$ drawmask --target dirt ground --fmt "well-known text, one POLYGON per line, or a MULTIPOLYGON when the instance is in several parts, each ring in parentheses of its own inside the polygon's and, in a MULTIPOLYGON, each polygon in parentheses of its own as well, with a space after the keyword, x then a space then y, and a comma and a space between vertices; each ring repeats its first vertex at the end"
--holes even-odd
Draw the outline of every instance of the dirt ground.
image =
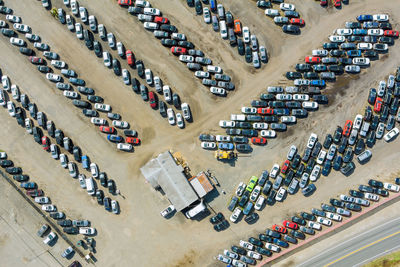
MULTIPOLYGON (((256 147, 250 157, 241 157, 232 165, 216 162, 212 153, 200 149, 198 135, 203 132, 218 133, 224 132, 217 126, 219 120, 229 118, 229 114, 239 112, 242 105, 247 105, 269 86, 284 83, 283 74, 324 42, 334 29, 343 27, 345 21, 352 20, 360 13, 389 13, 394 27, 400 22, 400 6, 398 1, 355 0, 341 10, 323 9, 314 1, 296 2, 296 7, 307 24, 300 36, 286 35, 250 1, 223 0, 224 7, 249 26, 269 52, 269 63, 256 71, 207 25, 188 8, 183 0, 150 1, 199 48, 228 74, 233 76, 237 88, 225 98, 213 97, 193 74, 163 46, 134 18, 112 0, 106 1, 79 0, 82 5, 112 32, 148 66, 178 93, 182 99, 190 104, 195 119, 183 130, 173 127, 128 87, 117 77, 70 31, 50 16, 38 1, 17 1, 5 0, 5 5, 10 7, 56 52, 109 104, 138 130, 143 143, 131 154, 119 152, 105 138, 60 91, 30 64, 5 37, 0 36, 0 67, 38 106, 39 110, 44 111, 64 133, 72 138, 108 176, 115 180, 122 196, 117 196, 122 212, 118 216, 109 214, 84 192, 60 165, 58 161, 54 161, 4 110, 0 112, 0 147, 51 196, 53 201, 72 217, 90 219, 98 231, 96 257, 100 266, 219 266, 213 257, 239 240, 264 231, 266 227, 298 211, 316 206, 329 197, 339 194, 372 177, 387 178, 398 170, 399 140, 389 144, 379 142, 372 150, 374 155, 370 163, 362 167, 358 165, 354 174, 347 178, 334 171, 328 178, 321 178, 316 184, 318 190, 311 198, 305 198, 300 194, 288 197, 286 201, 264 209, 260 214, 260 221, 251 226, 242 221, 219 234, 214 231, 207 218, 200 221, 186 219, 182 213, 166 221, 158 213, 169 204, 167 199, 147 185, 138 169, 151 158, 168 149, 181 152, 194 174, 202 170, 211 169, 216 176, 226 194, 217 194, 210 206, 216 211, 222 211, 226 217, 230 216, 226 206, 239 181, 247 181, 251 175, 259 175, 263 169, 270 169, 274 162, 281 162, 291 144, 302 148, 311 131, 317 133, 320 138, 360 112, 365 104, 370 86, 375 86, 398 66, 400 52, 398 40, 389 53, 355 78, 345 75, 325 90, 330 96, 330 103, 297 124, 264 147, 256 147)), ((61 0, 52 0, 54 7, 63 7, 61 0)), ((0 256, 6 257, 5 252, 0 249, 0 256)), ((34 261, 30 266, 38 266, 34 261)))

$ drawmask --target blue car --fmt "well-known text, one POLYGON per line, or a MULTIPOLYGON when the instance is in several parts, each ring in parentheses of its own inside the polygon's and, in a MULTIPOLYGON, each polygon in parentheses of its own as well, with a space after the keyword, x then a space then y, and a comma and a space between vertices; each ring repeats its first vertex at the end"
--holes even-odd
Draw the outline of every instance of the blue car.
POLYGON ((328 176, 331 170, 331 161, 329 160, 327 160, 324 165, 322 171, 322 175, 327 176, 328 176))
POLYGON ((234 149, 234 145, 231 143, 219 143, 218 146, 219 149, 224 150, 232 150, 234 149))
POLYGON ((325 81, 323 80, 311 80, 311 84, 309 85, 313 86, 324 87, 325 85, 325 81))
POLYGON ((367 30, 365 29, 354 29, 353 31, 353 35, 367 35, 367 30))
POLYGON ((363 28, 368 29, 375 28, 379 28, 379 24, 380 23, 371 21, 367 21, 363 23, 363 28))
POLYGON ((276 238, 274 238, 273 241, 273 243, 279 246, 286 248, 290 245, 286 242, 276 238))
POLYGON ((81 157, 81 161, 82 161, 83 168, 88 169, 89 169, 90 165, 90 161, 87 155, 85 155, 81 157))
POLYGON ((360 57, 361 55, 361 50, 348 50, 347 53, 348 56, 351 57, 360 57))
POLYGON ((373 16, 371 15, 358 15, 356 19, 360 22, 368 21, 372 21, 373 20, 373 16))
POLYGON ((34 182, 23 182, 25 183, 21 183, 20 186, 25 189, 32 189, 36 188, 36 183, 34 182))
POLYGON ((243 208, 243 213, 244 215, 248 215, 251 211, 253 207, 253 203, 249 201, 246 205, 244 209, 243 208))
POLYGON ((281 116, 285 115, 289 115, 290 113, 289 109, 283 108, 276 108, 278 109, 274 109, 274 115, 278 115, 281 116))
POLYGON ((304 196, 308 196, 312 194, 316 189, 316 187, 313 183, 311 184, 310 184, 306 187, 302 189, 302 192, 304 196))
POLYGON ((214 12, 218 9, 217 8, 216 0, 210 0, 210 7, 213 12, 214 12))
POLYGON ((122 141, 122 137, 121 136, 109 134, 108 136, 107 134, 107 140, 111 141, 112 142, 120 142, 122 141))

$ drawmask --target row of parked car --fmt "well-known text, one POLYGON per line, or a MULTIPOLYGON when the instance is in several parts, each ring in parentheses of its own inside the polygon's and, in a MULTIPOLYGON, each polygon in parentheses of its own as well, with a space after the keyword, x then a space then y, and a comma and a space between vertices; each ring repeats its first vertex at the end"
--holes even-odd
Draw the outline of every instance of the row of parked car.
POLYGON ((381 197, 388 197, 390 191, 398 193, 400 189, 400 178, 395 178, 395 184, 387 183, 372 179, 368 180, 368 185, 359 185, 358 190, 349 190, 349 195, 341 194, 338 198, 330 198, 329 204, 321 203, 321 209, 313 208, 310 213, 303 211, 282 222, 282 224, 275 224, 257 237, 250 237, 248 241, 242 240, 239 241, 239 246, 233 245, 230 250, 226 249, 215 258, 224 263, 245 267, 249 264, 254 265, 257 260, 261 260, 265 256, 269 257, 273 253, 279 253, 282 249, 287 248, 291 245, 296 245, 302 240, 306 239, 306 235, 314 235, 317 231, 321 231, 324 226, 331 227, 335 222, 340 223, 346 218, 351 217, 352 212, 360 212, 363 207, 367 207, 371 205, 370 203, 378 202, 381 197))
MULTIPOLYGON (((61 166, 67 170, 72 178, 78 178, 81 187, 87 190, 88 194, 97 198, 98 204, 104 205, 106 210, 111 211, 115 213, 119 213, 119 207, 118 202, 109 198, 104 196, 104 192, 96 187, 93 177, 100 180, 101 185, 107 188, 111 194, 115 194, 116 188, 115 182, 111 179, 107 179, 106 173, 100 172, 97 164, 91 161, 87 155, 82 155, 82 151, 80 147, 73 143, 71 139, 65 135, 61 129, 57 129, 53 121, 49 120, 44 112, 38 111, 36 104, 30 101, 28 95, 22 94, 17 85, 11 85, 10 80, 7 75, 2 75, 2 83, 4 90, 0 88, 0 105, 7 108, 10 116, 16 118, 18 124, 26 129, 27 132, 32 135, 35 141, 42 146, 44 150, 49 152, 54 160, 60 160, 61 166), (83 173, 79 174, 78 166, 75 162, 69 161, 66 152, 73 154, 74 158, 77 162, 82 163, 83 168, 90 171, 92 177, 87 178, 83 173), (17 106, 12 100, 6 101, 10 98, 8 94, 10 90, 12 99, 20 103, 21 107, 17 106), (44 134, 41 128, 48 132, 49 137, 44 134), (37 120, 38 126, 35 126, 32 119, 37 120), (51 144, 50 137, 55 139, 55 143, 51 144), (28 111, 31 118, 26 115, 28 111), (63 148, 66 153, 61 153, 63 148), (3 83, 6 79, 7 83, 3 83)), ((33 192, 40 193, 36 188, 36 184, 27 182, 22 185, 24 188, 35 189, 33 192)), ((11 167, 9 171, 17 173, 21 172, 20 168, 11 167)), ((50 211, 56 208, 51 205, 47 207, 50 211)), ((29 178, 26 176, 22 176, 18 179, 24 179, 29 178)))
POLYGON ((188 7, 194 7, 197 15, 203 15, 204 22, 212 25, 214 31, 219 32, 222 39, 230 40, 228 41, 232 47, 237 46, 237 50, 240 55, 245 56, 246 62, 252 63, 254 68, 260 68, 262 62, 267 64, 268 58, 267 51, 265 46, 259 46, 257 36, 250 33, 249 27, 242 27, 241 21, 238 19, 234 19, 233 14, 229 11, 225 11, 223 4, 217 4, 217 0, 205 1, 201 2, 200 0, 187 0, 188 7), (203 8, 203 5, 209 4, 210 5, 203 8))
POLYGON ((123 7, 128 7, 128 13, 134 16, 137 16, 138 20, 142 22, 145 29, 152 31, 155 37, 161 40, 161 44, 166 47, 170 48, 172 54, 179 56, 179 60, 187 65, 188 68, 193 71, 196 77, 202 80, 202 84, 209 87, 210 92, 218 96, 225 96, 228 90, 233 90, 235 86, 229 75, 223 74, 223 71, 221 67, 216 65, 212 65, 212 60, 206 57, 203 51, 196 49, 193 43, 187 40, 186 34, 179 33, 177 27, 170 24, 169 18, 163 17, 159 9, 151 7, 150 1, 118 1, 119 5, 123 7), (214 75, 214 79, 212 79, 212 75, 214 75))
POLYGON ((327 0, 316 0, 319 1, 321 6, 323 7, 327 7, 330 1, 334 7, 338 9, 342 7, 342 3, 347 5, 348 3, 349 5, 349 0, 331 0, 333 1, 327 0))
POLYGON ((300 34, 301 32, 300 28, 305 26, 305 21, 301 18, 299 13, 297 12, 294 4, 284 3, 284 0, 273 0, 269 1, 259 0, 257 3, 257 7, 263 9, 266 16, 271 17, 276 25, 281 26, 284 33, 295 34, 300 34), (279 4, 279 9, 273 9, 273 4, 279 4))
MULTIPOLYGON (((45 74, 46 78, 50 81, 55 83, 57 89, 63 91, 63 95, 67 98, 72 100, 72 104, 82 109, 83 114, 89 118, 94 125, 108 125, 107 119, 99 118, 99 111, 106 113, 108 118, 112 120, 112 126, 124 129, 129 128, 129 123, 125 121, 121 121, 121 114, 111 112, 111 106, 103 103, 104 99, 102 97, 94 95, 95 91, 91 88, 87 87, 85 80, 78 78, 77 73, 73 70, 68 68, 66 62, 60 60, 60 56, 56 53, 51 51, 48 45, 40 41, 41 37, 35 34, 31 33, 31 29, 29 26, 29 32, 26 32, 24 37, 29 41, 26 43, 22 38, 12 37, 17 35, 15 31, 5 28, 1 30, 4 36, 10 37, 11 43, 19 47, 19 51, 23 54, 27 56, 29 61, 36 66, 40 72, 45 74), (34 50, 35 48, 41 52, 46 59, 49 60, 54 69, 47 66, 44 58, 38 57, 34 50), (34 41, 34 49, 29 48, 27 44, 34 41), (62 74, 54 74, 55 69, 62 74), (73 86, 76 86, 78 92, 74 91, 73 86), (83 100, 84 96, 89 101, 83 100), (19 40, 16 44, 15 39, 19 40), (93 104, 94 109, 91 108, 93 104)), ((116 147, 123 151, 133 151, 132 144, 124 143, 120 140, 116 147)), ((7 20, 12 22, 17 20, 21 21, 20 17, 14 16, 15 18, 8 18, 7 20)), ((10 83, 7 78, 2 79, 3 87, 10 83)), ((135 136, 137 131, 130 130, 135 136)), ((17 86, 14 91, 19 91, 17 86)), ((137 144, 138 142, 133 143, 137 144)))
MULTIPOLYGON (((378 138, 390 142, 399 135, 399 129, 394 127, 396 120, 400 122, 399 100, 397 96, 393 96, 392 88, 400 92, 400 68, 396 71, 396 76, 390 75, 388 79, 389 87, 384 86, 386 82, 379 83, 383 88, 380 94, 386 96, 387 101, 380 104, 388 110, 385 116, 381 111, 374 108, 375 116, 368 104, 365 115, 357 114, 354 121, 346 120, 344 127, 338 126, 333 135, 327 134, 323 143, 319 142, 316 134, 312 133, 307 142, 305 149, 301 156, 295 144, 291 146, 287 154, 287 158, 282 165, 274 164, 270 172, 264 170, 259 178, 255 176, 251 177, 247 185, 242 182, 237 187, 236 194, 228 205, 228 210, 233 211, 230 221, 235 222, 241 213, 245 215, 251 214, 253 208, 257 210, 261 210, 265 202, 269 205, 273 205, 275 201, 283 201, 288 193, 293 195, 300 189, 304 196, 310 196, 316 189, 315 183, 321 175, 328 176, 332 169, 339 171, 344 175, 348 176, 354 171, 355 167, 352 156, 357 155, 357 159, 360 164, 366 164, 372 156, 372 152, 365 147, 372 148, 378 138), (271 182, 269 178, 276 180, 271 182), (389 109, 392 114, 388 115, 389 109)), ((368 103, 373 106, 377 97, 374 87, 369 92, 368 103)))
POLYGON ((335 30, 333 35, 329 37, 331 42, 323 43, 323 49, 312 50, 312 56, 305 58, 306 63, 296 64, 295 71, 286 72, 286 78, 294 81, 294 86, 269 86, 266 93, 261 94, 259 99, 251 101, 251 106, 241 107, 242 114, 231 114, 230 120, 220 120, 219 125, 226 130, 226 135, 215 136, 204 134, 203 136, 211 138, 203 138, 201 145, 204 149, 221 149, 230 150, 236 148, 238 152, 247 153, 253 151, 248 143, 250 139, 253 144, 262 145, 267 144, 267 138, 275 138, 278 131, 285 131, 288 125, 296 123, 297 119, 307 117, 309 111, 316 111, 320 104, 328 104, 328 96, 320 94, 326 85, 326 81, 336 81, 336 76, 345 73, 360 72, 361 68, 370 64, 370 59, 378 58, 378 52, 373 50, 374 46, 384 45, 387 51, 388 44, 382 42, 394 42, 398 32, 391 30, 391 26, 388 22, 388 15, 372 15, 370 20, 365 21, 364 15, 357 17, 358 22, 345 22, 345 28, 335 30), (382 36, 369 35, 367 33, 382 34, 382 36), (377 42, 381 42, 373 44, 370 42, 377 42))
POLYGON ((109 68, 113 68, 114 74, 120 76, 121 74, 125 85, 131 85, 134 92, 141 95, 143 101, 148 101, 152 109, 159 109, 161 117, 167 117, 168 121, 171 125, 177 125, 181 128, 185 127, 184 119, 189 122, 192 121, 192 117, 189 105, 186 103, 181 103, 181 99, 177 93, 173 93, 169 85, 163 85, 163 82, 159 76, 153 76, 152 69, 145 68, 142 60, 137 60, 131 49, 126 49, 122 42, 116 42, 116 38, 113 33, 107 32, 106 28, 103 24, 99 24, 95 16, 93 15, 88 16, 88 12, 86 8, 79 5, 77 1, 71 1, 71 3, 66 5, 71 7, 72 14, 80 17, 84 24, 89 24, 90 30, 86 29, 79 23, 74 23, 74 18, 70 15, 66 15, 63 9, 58 9, 58 14, 60 22, 67 25, 70 31, 76 31, 78 39, 84 39, 86 45, 89 49, 93 49, 96 55, 103 58, 104 65, 109 68), (98 34, 101 40, 107 43, 110 48, 117 51, 120 58, 126 61, 131 68, 136 68, 139 77, 145 79, 148 86, 154 87, 157 93, 163 95, 165 102, 158 99, 158 95, 154 92, 149 90, 145 84, 140 84, 136 78, 131 78, 131 75, 127 68, 121 69, 121 62, 116 58, 112 58, 111 54, 102 48, 101 43, 93 38, 94 34, 98 34), (179 113, 176 114, 172 108, 168 108, 168 104, 174 105, 176 109, 181 109, 183 114, 179 113))

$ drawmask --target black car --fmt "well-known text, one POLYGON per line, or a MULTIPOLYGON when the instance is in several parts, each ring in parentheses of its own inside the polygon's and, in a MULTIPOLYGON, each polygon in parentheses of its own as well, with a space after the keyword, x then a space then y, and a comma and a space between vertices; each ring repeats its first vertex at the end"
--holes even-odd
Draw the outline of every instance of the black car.
POLYGON ((372 148, 375 143, 376 139, 376 134, 374 130, 370 131, 370 132, 367 137, 366 144, 369 148, 372 148))
POLYGON ((315 72, 320 72, 327 71, 327 66, 323 64, 317 64, 319 65, 314 65, 313 68, 315 72))
POLYGON ((305 239, 305 235, 301 232, 295 230, 291 230, 290 229, 289 234, 295 238, 300 239, 305 239))
POLYGON ((5 170, 7 173, 12 174, 20 174, 22 171, 23 170, 19 167, 6 167, 5 170))
POLYGON ((0 166, 4 168, 7 167, 9 167, 13 165, 13 162, 10 160, 0 160, 0 166))
POLYGON ((311 150, 310 148, 306 148, 303 155, 302 159, 303 163, 304 161, 306 164, 309 159, 311 154, 311 150))
POLYGON ((383 36, 379 38, 379 40, 381 43, 385 43, 389 45, 393 45, 394 43, 394 39, 391 37, 385 36, 383 36))
POLYGON ((339 200, 332 198, 330 200, 330 204, 337 207, 343 208, 345 205, 345 203, 339 200))
POLYGON ((349 194, 354 197, 360 198, 364 198, 364 193, 354 190, 349 190, 349 194))
POLYGON ((374 192, 374 188, 373 188, 369 186, 363 185, 359 185, 358 190, 362 192, 374 193, 372 192, 374 192))
POLYGON ((3 28, 2 30, 1 28, 1 32, 4 36, 11 37, 15 35, 15 32, 13 30, 9 29, 7 29, 3 28))
POLYGON ((312 171, 316 163, 315 159, 313 158, 311 158, 307 164, 305 171, 306 173, 311 174, 312 171))
POLYGON ((343 137, 341 140, 340 145, 338 147, 338 151, 339 153, 343 153, 345 150, 348 142, 348 138, 347 137, 343 137))
POLYGON ((271 2, 270 1, 266 1, 262 0, 261 1, 257 1, 257 7, 266 9, 267 8, 271 8, 272 6, 271 2))
POLYGON ((110 194, 115 194, 116 188, 115 183, 112 179, 108 179, 107 186, 110 194))
POLYGON ((81 162, 81 159, 82 155, 80 147, 76 146, 73 147, 73 152, 74 158, 76 161, 81 162))
POLYGON ((323 166, 322 171, 322 175, 327 176, 328 176, 331 170, 332 164, 333 163, 329 160, 326 160, 323 166))
POLYGON ((200 0, 196 0, 198 1, 195 1, 195 10, 197 15, 201 15, 203 13, 202 2, 201 4, 200 0))
POLYGON ((302 175, 306 167, 305 166, 302 162, 297 169, 295 174, 295 178, 296 177, 300 178, 302 175))
POLYGON ((289 186, 294 176, 294 172, 293 170, 289 170, 283 182, 284 185, 289 186))
POLYGON ((106 197, 103 199, 104 203, 105 210, 110 211, 111 211, 111 199, 108 197, 106 197))
POLYGON ((340 171, 343 175, 347 176, 351 174, 353 172, 355 168, 355 164, 352 162, 350 162, 348 163, 341 168, 340 171))
POLYGON ((371 178, 368 182, 369 185, 376 188, 383 188, 383 183, 379 181, 372 179, 371 178))
POLYGON ((299 26, 293 25, 284 25, 282 28, 283 32, 287 33, 291 33, 295 34, 300 33, 300 29, 299 26))
POLYGON ((328 65, 328 70, 332 72, 338 73, 342 73, 343 71, 343 67, 339 65, 330 65, 329 67, 328 65))
POLYGON ((378 57, 378 53, 372 50, 368 50, 364 52, 364 57, 370 58, 374 58, 378 57))
POLYGON ((308 72, 304 73, 304 79, 319 79, 319 74, 315 72, 308 72))
POLYGON ((236 150, 239 152, 243 153, 247 153, 252 152, 252 147, 250 145, 246 144, 237 144, 236 146, 236 150))
POLYGON ((64 227, 63 230, 65 233, 70 234, 78 234, 79 232, 79 231, 78 227, 64 227))
POLYGON ((192 43, 188 41, 179 41, 178 44, 178 46, 183 47, 189 49, 194 49, 194 47, 193 43, 192 43))
POLYGON ((365 150, 365 144, 364 139, 360 138, 361 139, 358 139, 357 143, 356 143, 354 152, 357 156, 358 155, 365 150))
POLYGON ((29 180, 29 176, 28 175, 18 174, 20 175, 15 175, 14 174, 13 179, 19 182, 23 182, 29 180))
POLYGON ((199 136, 199 140, 202 141, 212 142, 215 141, 215 137, 214 135, 206 134, 200 134, 199 136))
POLYGON ((380 28, 384 30, 390 30, 392 29, 392 25, 390 23, 386 22, 382 22, 379 24, 379 28, 380 28))
POLYGON ((117 59, 113 59, 112 61, 112 65, 113 69, 115 75, 120 76, 121 74, 121 68, 120 63, 117 59))
POLYGON ((235 246, 232 246, 231 249, 232 251, 238 254, 242 255, 246 255, 247 253, 247 251, 243 248, 235 246))
POLYGON ((280 238, 281 236, 281 234, 275 231, 268 229, 266 231, 266 235, 270 236, 274 238, 280 238))
POLYGON ((299 154, 296 154, 293 159, 291 163, 291 167, 292 169, 296 169, 299 165, 301 161, 301 158, 299 154))
POLYGON ((271 181, 267 180, 265 185, 264 186, 262 190, 262 193, 265 195, 269 195, 269 193, 273 185, 271 181))
POLYGON ((226 129, 226 134, 229 135, 239 135, 243 132, 242 131, 241 129, 233 128, 229 128, 231 129, 226 129))
POLYGON ((302 78, 302 74, 299 72, 293 72, 291 71, 286 73, 286 78, 289 79, 293 80, 294 79, 300 79, 302 78))
POLYGON ((248 122, 237 122, 236 125, 236 127, 241 128, 246 128, 244 129, 252 128, 252 124, 251 124, 248 122))
POLYGON ((336 155, 333 161, 333 169, 337 171, 339 171, 342 165, 342 162, 343 160, 341 155, 336 155))
POLYGON ((343 58, 339 58, 339 62, 343 65, 350 65, 352 64, 352 60, 351 58, 341 57, 343 58))
POLYGON ((385 122, 387 119, 389 114, 389 110, 388 106, 384 105, 383 105, 381 113, 379 119, 381 122, 385 122))
POLYGON ((346 203, 346 208, 353 211, 361 211, 361 206, 357 204, 351 203, 346 203))
POLYGON ((312 214, 317 216, 324 217, 326 216, 326 213, 324 211, 314 208, 312 208, 312 214))
POLYGON ((51 212, 49 215, 50 217, 57 220, 62 219, 64 218, 65 214, 62 212, 51 212))
POLYGON ((268 256, 268 257, 272 255, 272 252, 270 250, 260 247, 256 247, 255 250, 259 253, 263 255, 268 256))
POLYGON ((374 193, 379 195, 382 196, 387 197, 389 194, 387 190, 379 188, 374 188, 374 193))
POLYGON ((171 32, 177 32, 177 28, 173 25, 163 24, 160 26, 160 30, 171 32))
POLYGON ((161 100, 160 100, 158 104, 159 108, 159 109, 161 116, 166 117, 167 115, 167 111, 166 113, 167 108, 166 103, 161 100))
POLYGON ((41 144, 41 139, 43 135, 43 134, 41 129, 37 127, 33 127, 32 131, 34 138, 34 139, 37 143, 41 144))
POLYGON ((244 55, 245 53, 245 48, 243 40, 239 38, 237 41, 237 47, 239 55, 244 55))
POLYGON ((102 190, 98 189, 97 191, 96 189, 96 198, 99 205, 103 205, 104 194, 102 190))
POLYGON ((72 102, 74 106, 75 105, 76 107, 83 108, 90 108, 90 106, 91 106, 89 102, 81 100, 74 99, 72 102))
POLYGON ((323 48, 328 50, 333 49, 338 49, 339 47, 338 43, 324 43, 323 46, 323 48))
POLYGON ((364 119, 365 121, 370 122, 372 118, 372 110, 370 106, 367 106, 365 110, 364 119))
POLYGON ((296 223, 302 225, 306 225, 306 221, 303 219, 296 216, 292 216, 291 220, 296 223))
POLYGON ((312 68, 310 64, 306 64, 302 63, 303 64, 296 64, 295 68, 297 72, 298 71, 301 72, 310 71, 312 68))
POLYGON ((246 204, 249 199, 249 197, 246 193, 247 192, 249 191, 246 191, 245 194, 241 197, 239 201, 238 206, 243 208, 246 204))
POLYGON ((390 106, 389 114, 394 115, 396 114, 399 107, 399 99, 396 97, 395 97, 392 102, 390 106))
POLYGON ((318 140, 315 144, 313 149, 312 150, 311 157, 315 157, 316 158, 320 152, 322 148, 322 146, 320 142, 318 140))
POLYGON ((373 116, 372 121, 370 125, 370 129, 375 130, 376 130, 377 127, 379 123, 379 116, 373 116))
POLYGON ((371 88, 369 92, 368 98, 368 102, 369 104, 374 105, 377 95, 377 92, 375 88, 371 88))
POLYGON ((307 220, 311 221, 315 221, 316 219, 314 215, 312 214, 310 214, 306 212, 302 212, 301 211, 300 216, 307 220))
POLYGON ((263 121, 266 122, 271 122, 269 123, 274 122, 278 122, 279 120, 277 116, 264 116, 263 121))
POLYGON ((216 224, 213 226, 214 230, 218 232, 226 229, 229 227, 229 222, 227 220, 223 220, 223 221, 217 224, 216 224))
POLYGON ((57 221, 57 224, 63 227, 68 227, 72 226, 72 221, 68 219, 63 219, 65 220, 61 220, 57 221))
POLYGON ((302 107, 301 103, 297 101, 287 101, 285 104, 287 108, 294 109, 301 109, 302 107))
POLYGON ((33 52, 32 49, 24 47, 20 47, 19 52, 20 50, 20 54, 21 53, 28 56, 32 55, 33 52))
POLYGON ((221 222, 223 222, 221 221, 225 219, 224 218, 223 214, 219 212, 220 213, 218 213, 214 216, 210 218, 210 223, 215 224, 221 222))
POLYGON ((240 136, 236 136, 234 138, 233 136, 233 141, 234 143, 247 144, 248 142, 248 138, 246 137, 240 136))
POLYGON ((251 63, 252 61, 252 51, 250 46, 245 46, 245 59, 247 63, 251 63))
POLYGON ((273 242, 273 238, 270 236, 263 234, 259 234, 259 239, 262 241, 267 242, 271 242, 269 243, 273 242))
POLYGON ((144 78, 144 65, 142 61, 141 60, 137 60, 139 61, 136 61, 136 66, 138 74, 139 77, 144 78))
POLYGON ((99 177, 100 183, 103 187, 107 187, 107 174, 104 172, 100 172, 99 177))
POLYGON ((100 43, 101 42, 95 41, 93 43, 94 51, 97 57, 102 57, 102 47, 100 43))
POLYGON ((268 106, 268 102, 267 101, 259 100, 252 100, 251 105, 253 107, 266 107, 268 106))
POLYGON ((288 243, 277 238, 274 238, 273 241, 273 243, 282 247, 286 248, 290 245, 288 243))
POLYGON ((263 246, 263 242, 256 238, 252 237, 251 236, 248 240, 248 242, 254 245, 255 246, 263 247, 261 246, 263 246))
POLYGON ((167 39, 165 38, 161 40, 161 44, 164 46, 170 47, 175 46, 177 46, 178 42, 177 41, 172 39, 167 39))
POLYGON ((309 184, 309 185, 302 189, 302 194, 307 197, 308 196, 312 194, 316 189, 316 186, 313 184, 309 184))
POLYGON ((333 143, 337 144, 338 145, 342 136, 343 129, 342 128, 342 127, 338 126, 333 136, 333 143))
POLYGON ((269 194, 266 202, 267 202, 268 205, 273 205, 275 202, 275 197, 277 193, 274 189, 272 189, 269 194))

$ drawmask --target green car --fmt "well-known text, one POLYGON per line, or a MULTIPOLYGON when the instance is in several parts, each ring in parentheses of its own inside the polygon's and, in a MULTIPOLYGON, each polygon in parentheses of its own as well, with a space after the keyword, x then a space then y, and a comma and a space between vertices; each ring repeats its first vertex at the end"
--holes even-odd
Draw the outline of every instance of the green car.
POLYGON ((254 176, 252 176, 246 188, 247 191, 252 192, 254 188, 257 183, 258 179, 258 177, 254 176))

